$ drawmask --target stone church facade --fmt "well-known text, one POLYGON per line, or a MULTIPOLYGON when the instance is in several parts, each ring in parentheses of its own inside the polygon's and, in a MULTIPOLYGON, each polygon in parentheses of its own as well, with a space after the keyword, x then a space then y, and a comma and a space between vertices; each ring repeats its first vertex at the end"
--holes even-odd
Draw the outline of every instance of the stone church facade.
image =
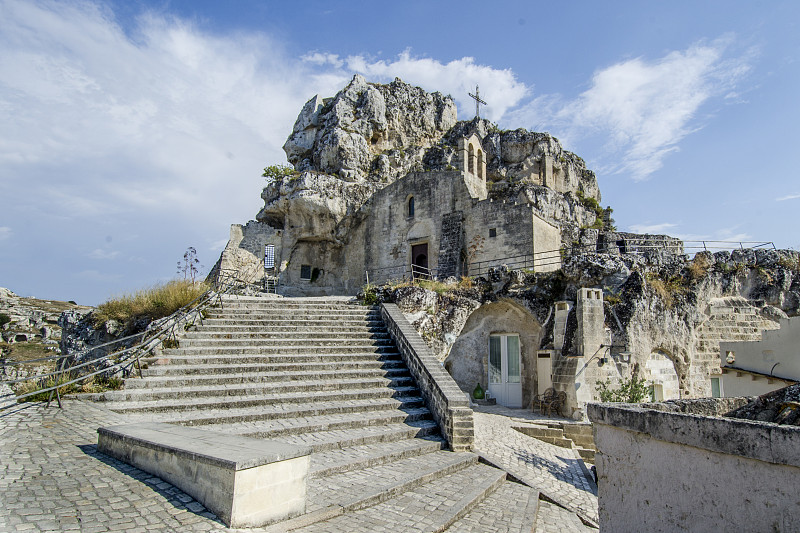
POLYGON ((309 220, 310 236, 286 242, 284 228, 293 222, 285 220, 281 230, 261 221, 232 226, 230 240, 220 259, 218 270, 240 272, 251 269, 255 275, 254 281, 261 279, 264 271, 257 267, 263 257, 274 253, 274 271, 266 273, 275 277, 277 294, 290 296, 354 295, 368 282, 382 282, 420 277, 442 279, 465 276, 478 265, 498 266, 509 261, 523 261, 530 270, 551 271, 560 267, 561 228, 541 217, 528 203, 496 202, 487 194, 486 165, 479 138, 474 135, 459 142, 461 167, 452 170, 412 172, 375 192, 353 216, 353 222, 343 239, 327 239, 322 224, 309 220))
MULTIPOLYGON (((688 261, 679 238, 616 232, 602 207, 596 179, 580 157, 567 151, 549 134, 499 128, 481 119, 457 122, 453 99, 396 81, 386 85, 372 84, 357 76, 333 98, 314 97, 305 104, 283 149, 295 172, 284 180, 268 182, 262 194, 265 204, 253 222, 231 225, 230 240, 209 277, 234 276, 248 282, 261 283, 283 296, 356 295, 365 285, 422 278, 444 280, 487 275, 489 268, 507 265, 506 279, 489 280, 491 298, 479 295, 459 309, 439 309, 433 290, 406 313, 466 394, 479 384, 506 406, 529 407, 534 397, 551 387, 568 395, 564 415, 582 417, 586 403, 597 400, 597 384, 609 380, 613 384, 636 373, 652 384, 653 400, 711 396, 713 379, 719 380, 719 341, 745 339, 776 326, 764 305, 753 300, 757 284, 727 279, 765 261, 742 252, 706 256, 709 266, 719 262, 713 283, 688 282, 681 310, 660 300, 647 285, 660 276, 683 280, 688 261), (564 285, 557 296, 519 281, 530 273, 560 271, 564 285)), ((781 297, 784 302, 800 301, 800 297, 781 297)))

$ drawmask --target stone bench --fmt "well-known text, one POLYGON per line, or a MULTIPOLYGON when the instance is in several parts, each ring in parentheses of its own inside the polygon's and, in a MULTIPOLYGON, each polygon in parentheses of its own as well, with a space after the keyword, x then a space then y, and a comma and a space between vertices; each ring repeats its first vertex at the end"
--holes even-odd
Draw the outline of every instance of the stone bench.
POLYGON ((306 481, 309 465, 310 449, 278 442, 231 435, 182 426, 151 422, 98 428, 98 451, 131 465, 171 483, 196 499, 230 527, 258 527, 304 513, 306 504, 306 481))

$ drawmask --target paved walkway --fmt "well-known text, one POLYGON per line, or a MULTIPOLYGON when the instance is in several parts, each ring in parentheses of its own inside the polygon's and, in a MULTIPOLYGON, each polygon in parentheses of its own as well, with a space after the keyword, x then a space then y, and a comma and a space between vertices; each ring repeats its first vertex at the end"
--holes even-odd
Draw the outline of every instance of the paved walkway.
MULTIPOLYGON (((66 399, 63 409, 45 408, 43 404, 22 404, 0 412, 0 531, 80 531, 86 533, 113 531, 140 533, 156 531, 230 531, 194 499, 171 485, 125 464, 96 452, 96 428, 127 422, 125 416, 108 411, 98 404, 66 399)), ((516 468, 517 478, 527 479, 549 497, 567 507, 572 506, 590 516, 596 516, 596 500, 589 490, 581 487, 574 459, 565 454, 566 450, 548 445, 510 429, 514 419, 487 412, 492 408, 482 408, 475 415, 477 444, 480 449, 487 448, 489 442, 495 443, 495 459, 516 468)), ((567 526, 564 511, 555 506, 543 505, 538 519, 537 531, 579 531, 567 526)), ((254 533, 264 530, 250 529, 254 533)))
POLYGON ((590 520, 596 524, 598 520, 597 488, 589 479, 576 451, 549 444, 514 430, 512 426, 551 420, 528 410, 506 408, 502 406, 476 406, 474 416, 476 450, 496 464, 510 472, 554 501, 590 520))

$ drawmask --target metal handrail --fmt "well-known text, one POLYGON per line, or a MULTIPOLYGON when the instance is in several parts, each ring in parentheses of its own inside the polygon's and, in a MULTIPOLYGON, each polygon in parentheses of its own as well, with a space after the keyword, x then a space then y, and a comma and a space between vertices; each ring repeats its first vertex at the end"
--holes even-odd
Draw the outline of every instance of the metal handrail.
MULTIPOLYGON (((254 263, 244 271, 243 277, 238 269, 222 271, 214 286, 170 315, 154 321, 158 326, 153 330, 138 333, 95 346, 72 355, 75 360, 79 356, 88 354, 102 347, 120 343, 138 337, 143 337, 137 344, 115 352, 100 355, 82 363, 64 368, 64 364, 70 356, 61 355, 33 360, 37 361, 60 360, 61 362, 57 371, 19 379, 3 381, 4 384, 11 384, 57 376, 55 385, 30 392, 16 397, 17 400, 44 393, 51 392, 47 403, 48 407, 55 393, 58 405, 62 408, 60 389, 113 369, 118 368, 125 372, 135 364, 138 368, 140 378, 142 374, 140 359, 154 350, 161 343, 155 341, 166 334, 176 338, 175 327, 192 313, 197 313, 202 323, 202 311, 215 303, 222 305, 222 296, 236 289, 250 284, 258 273, 259 263, 254 263), (109 366, 63 383, 58 383, 59 379, 66 373, 91 365, 102 359, 114 358, 118 359, 109 366)), ((27 364, 34 361, 5 361, 5 365, 27 364)), ((15 404, 0 405, 0 410, 8 408, 15 404)))
MULTIPOLYGON (((514 268, 529 268, 535 271, 542 267, 562 264, 564 254, 573 255, 577 253, 598 252, 597 244, 586 244, 534 252, 535 253, 471 261, 468 267, 468 276, 476 277, 488 272, 489 269, 505 265, 514 268)), ((637 244, 631 244, 632 249, 625 254, 641 254, 656 250, 673 249, 680 246, 682 251, 693 250, 700 251, 742 249, 776 248, 772 241, 735 241, 713 240, 682 241, 677 240, 656 244, 647 243, 637 244)), ((404 264, 386 267, 373 268, 366 271, 366 282, 372 284, 393 280, 408 281, 413 269, 423 268, 404 264), (397 274, 385 274, 388 270, 397 274)), ((438 269, 426 269, 433 280, 438 269)))

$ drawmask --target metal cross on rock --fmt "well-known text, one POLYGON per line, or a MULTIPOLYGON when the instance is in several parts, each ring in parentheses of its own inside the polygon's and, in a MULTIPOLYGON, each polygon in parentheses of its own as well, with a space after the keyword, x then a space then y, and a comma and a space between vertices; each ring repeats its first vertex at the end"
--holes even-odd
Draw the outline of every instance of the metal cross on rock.
POLYGON ((476 84, 476 90, 475 94, 468 93, 470 97, 474 99, 476 103, 476 117, 480 119, 480 104, 489 105, 485 101, 480 98, 479 88, 476 84))

